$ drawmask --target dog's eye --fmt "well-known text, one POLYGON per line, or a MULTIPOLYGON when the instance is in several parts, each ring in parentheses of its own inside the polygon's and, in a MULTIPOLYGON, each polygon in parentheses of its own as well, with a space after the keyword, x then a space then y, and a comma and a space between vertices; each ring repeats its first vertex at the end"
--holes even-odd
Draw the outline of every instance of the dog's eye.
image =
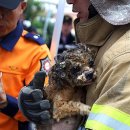
POLYGON ((63 71, 62 73, 61 71, 60 76, 62 79, 65 78, 66 75, 63 71))
POLYGON ((79 66, 76 66, 71 68, 71 73, 74 74, 80 71, 81 70, 79 66))

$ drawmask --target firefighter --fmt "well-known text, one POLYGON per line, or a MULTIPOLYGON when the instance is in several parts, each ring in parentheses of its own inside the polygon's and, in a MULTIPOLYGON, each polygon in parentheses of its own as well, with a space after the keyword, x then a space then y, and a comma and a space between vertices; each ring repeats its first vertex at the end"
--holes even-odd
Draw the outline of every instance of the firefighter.
POLYGON ((88 117, 84 123, 79 129, 82 130, 86 129, 97 130, 130 130, 130 100, 130 58, 130 14, 129 16, 130 8, 130 1, 128 0, 71 0, 67 0, 67 4, 72 4, 73 11, 77 13, 77 20, 75 21, 75 25, 77 40, 77 42, 83 43, 87 44, 90 48, 95 50, 96 54, 95 59, 95 67, 97 71, 97 77, 96 82, 87 88, 86 100, 86 104, 91 105, 91 111, 88 117))
MULTIPOLYGON (((50 61, 50 55, 49 50, 46 45, 44 40, 38 35, 29 33, 23 30, 23 26, 20 20, 20 17, 25 9, 27 4, 24 0, 0 0, 0 72, 2 72, 2 79, 3 89, 4 89, 7 101, 7 105, 2 108, 2 106, 1 108, 2 102, 0 102, 0 130, 29 130, 29 124, 28 120, 21 112, 18 107, 18 103, 17 101, 18 95, 22 87, 27 86, 33 78, 34 74, 38 71, 43 71, 47 73, 49 71, 50 61)), ((42 107, 44 103, 47 107, 46 108, 44 107, 45 110, 49 108, 50 106, 49 102, 43 100, 42 99, 40 103, 42 107)), ((35 91, 37 94, 37 90, 35 90, 35 91)), ((0 97, 2 96, 0 92, 0 97)), ((44 112, 40 114, 43 115, 44 112)), ((39 90, 38 93, 40 93, 39 90)))

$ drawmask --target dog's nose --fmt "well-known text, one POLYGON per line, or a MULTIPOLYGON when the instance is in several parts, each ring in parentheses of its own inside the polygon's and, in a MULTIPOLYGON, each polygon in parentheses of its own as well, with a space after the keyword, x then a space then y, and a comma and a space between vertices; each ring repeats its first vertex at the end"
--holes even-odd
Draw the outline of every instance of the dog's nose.
POLYGON ((93 72, 89 72, 85 73, 85 75, 86 79, 91 80, 93 77, 93 72))

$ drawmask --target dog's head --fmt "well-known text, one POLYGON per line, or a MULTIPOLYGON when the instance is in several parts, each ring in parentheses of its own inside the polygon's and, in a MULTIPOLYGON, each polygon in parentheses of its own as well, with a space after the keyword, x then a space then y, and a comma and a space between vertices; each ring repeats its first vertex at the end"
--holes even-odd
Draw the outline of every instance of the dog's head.
POLYGON ((51 82, 55 83, 59 89, 65 86, 73 86, 71 87, 80 86, 85 86, 91 84, 94 79, 95 79, 96 75, 96 73, 94 69, 94 55, 90 49, 84 45, 82 44, 78 44, 76 47, 76 48, 69 50, 65 51, 61 54, 57 55, 57 56, 55 59, 56 63, 55 64, 52 68, 49 74, 49 75, 51 82))

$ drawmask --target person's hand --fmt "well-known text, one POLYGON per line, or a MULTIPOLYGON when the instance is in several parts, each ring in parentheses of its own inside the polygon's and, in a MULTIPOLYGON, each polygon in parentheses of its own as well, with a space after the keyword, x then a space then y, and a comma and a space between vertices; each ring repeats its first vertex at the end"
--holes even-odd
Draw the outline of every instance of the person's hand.
POLYGON ((51 105, 49 101, 49 100, 44 99, 43 96, 44 98, 43 92, 39 89, 36 88, 43 88, 44 81, 45 77, 45 73, 43 72, 39 72, 37 73, 36 73, 32 82, 29 86, 25 87, 22 88, 19 94, 18 101, 19 109, 21 110, 25 117, 26 117, 31 121, 38 124, 46 124, 50 123, 51 117, 50 111, 51 105))
POLYGON ((30 87, 32 86, 27 86, 29 87, 25 87, 21 89, 18 99, 18 104, 20 109, 24 115, 26 117, 31 121, 35 123, 41 124, 48 123, 49 123, 51 116, 49 111, 50 107, 50 103, 49 100, 43 100, 43 96, 42 91, 38 89, 34 89, 34 90, 30 87))

